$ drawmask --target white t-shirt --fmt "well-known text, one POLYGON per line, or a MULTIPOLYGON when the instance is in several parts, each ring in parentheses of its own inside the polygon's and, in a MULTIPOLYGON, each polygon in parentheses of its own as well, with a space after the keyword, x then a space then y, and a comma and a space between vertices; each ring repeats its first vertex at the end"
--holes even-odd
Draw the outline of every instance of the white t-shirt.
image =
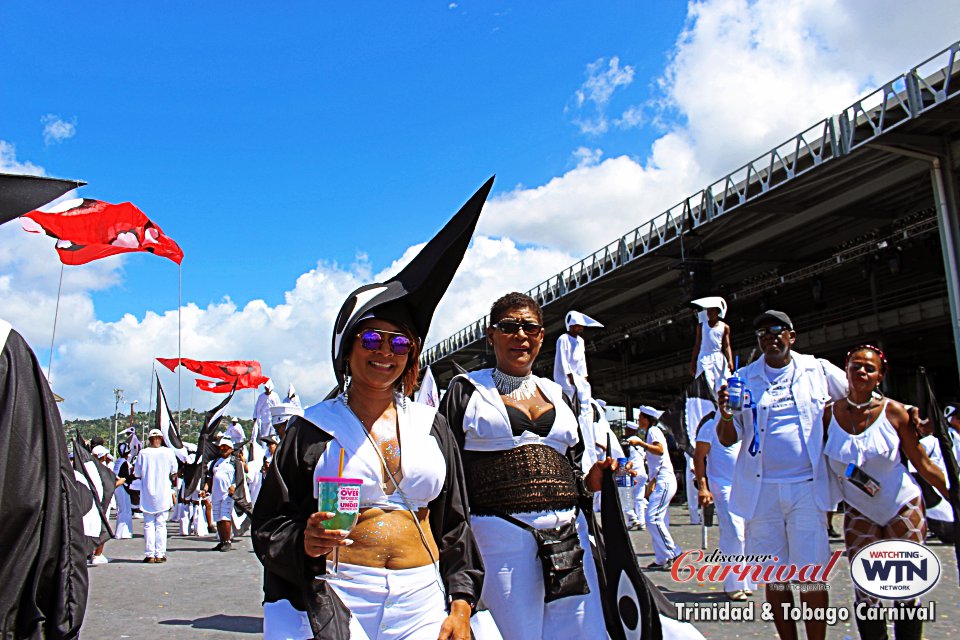
POLYGON ((716 420, 709 420, 700 430, 695 441, 709 443, 710 449, 706 459, 707 469, 707 478, 715 487, 718 483, 726 486, 732 484, 735 466, 742 442, 738 439, 732 446, 726 447, 720 442, 716 434, 716 420))
POLYGON ((135 464, 135 475, 141 479, 141 510, 146 513, 162 513, 171 509, 173 505, 173 487, 170 476, 178 472, 177 460, 173 450, 167 447, 147 447, 142 449, 135 464))
POLYGON ((574 374, 583 378, 588 376, 585 354, 585 344, 581 336, 573 336, 568 333, 564 333, 557 340, 557 344, 554 368, 554 381, 562 387, 566 393, 571 394, 574 390, 567 376, 569 374, 574 374))
POLYGON ((224 499, 222 498, 229 496, 229 486, 234 485, 235 477, 235 469, 232 458, 220 458, 214 462, 213 471, 213 477, 211 491, 214 500, 224 499))
POLYGON ((760 455, 763 461, 763 482, 799 482, 813 479, 813 470, 801 428, 799 412, 791 388, 796 365, 792 360, 787 366, 779 369, 774 368, 764 363, 764 370, 770 384, 758 401, 759 410, 767 412, 766 433, 762 440, 763 444, 760 455))
MULTIPOLYGON (((932 434, 919 439, 919 443, 925 451, 933 464, 940 468, 947 480, 947 486, 950 487, 950 480, 946 473, 946 469, 938 439, 932 434)), ((926 506, 926 517, 934 519, 953 523, 954 519, 952 509, 948 501, 941 499, 934 507, 926 506)), ((912 473, 918 472, 913 463, 908 461, 908 471, 912 473)), ((954 443, 957 441, 951 437, 954 443)))
POLYGON ((659 480, 671 478, 675 478, 674 471, 668 450, 668 444, 665 436, 662 430, 656 426, 652 426, 648 428, 646 440, 647 444, 661 443, 664 453, 662 456, 656 455, 648 450, 646 452, 646 459, 648 472, 650 477, 659 480))

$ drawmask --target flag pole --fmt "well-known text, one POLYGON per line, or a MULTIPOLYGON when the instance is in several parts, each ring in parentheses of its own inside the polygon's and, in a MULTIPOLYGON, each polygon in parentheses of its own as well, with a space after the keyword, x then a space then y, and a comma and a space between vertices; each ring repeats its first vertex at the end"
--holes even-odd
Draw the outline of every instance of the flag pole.
POLYGON ((178 370, 177 374, 178 378, 178 403, 177 422, 180 423, 181 417, 181 397, 182 387, 181 383, 182 373, 182 283, 182 265, 178 263, 178 370))
MULTIPOLYGON (((153 402, 154 381, 156 378, 156 361, 154 357, 152 360, 152 371, 149 383, 149 402, 146 409, 147 413, 154 407, 153 402)), ((142 424, 141 435, 141 442, 145 441, 146 433, 146 421, 142 424)))
POLYGON ((47 375, 47 381, 52 385, 51 376, 52 362, 54 350, 54 344, 57 321, 62 288, 64 269, 64 265, 61 261, 61 269, 59 279, 58 290, 56 302, 55 311, 48 364, 47 375))

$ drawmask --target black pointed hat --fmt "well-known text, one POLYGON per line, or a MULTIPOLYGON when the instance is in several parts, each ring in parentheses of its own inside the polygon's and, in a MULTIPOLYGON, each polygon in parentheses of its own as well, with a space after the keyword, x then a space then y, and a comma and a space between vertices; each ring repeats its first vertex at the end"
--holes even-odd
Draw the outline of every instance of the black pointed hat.
POLYGON ((344 377, 344 344, 351 336, 353 328, 361 319, 372 313, 387 320, 393 320, 408 327, 423 341, 426 337, 435 310, 459 267, 470 241, 484 203, 493 185, 493 176, 464 205, 459 211, 421 250, 416 257, 397 274, 386 282, 364 285, 350 294, 340 310, 334 327, 332 353, 336 378, 342 387, 344 377))
POLYGON ((73 180, 66 180, 35 176, 0 173, 0 225, 51 202, 71 190, 86 184, 85 182, 73 180))

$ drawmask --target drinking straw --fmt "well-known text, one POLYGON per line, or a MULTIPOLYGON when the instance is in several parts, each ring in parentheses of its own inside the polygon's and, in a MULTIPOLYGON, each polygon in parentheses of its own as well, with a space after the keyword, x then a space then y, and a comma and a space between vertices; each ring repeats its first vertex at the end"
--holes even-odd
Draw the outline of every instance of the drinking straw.
POLYGON ((338 477, 342 477, 343 470, 344 464, 344 450, 341 446, 339 456, 338 477))
POLYGON ((739 355, 735 355, 735 367, 734 371, 736 372, 739 368, 739 355))

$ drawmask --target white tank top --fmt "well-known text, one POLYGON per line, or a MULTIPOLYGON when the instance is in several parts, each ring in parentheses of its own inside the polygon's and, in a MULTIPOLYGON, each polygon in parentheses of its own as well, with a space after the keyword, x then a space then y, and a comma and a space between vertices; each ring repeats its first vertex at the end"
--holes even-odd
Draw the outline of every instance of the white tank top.
POLYGON ((720 353, 722 350, 722 342, 726 324, 722 321, 718 321, 715 327, 711 327, 707 321, 701 323, 701 339, 698 359, 714 353, 720 353))
POLYGON ((886 401, 877 420, 858 435, 847 434, 832 415, 824 451, 831 469, 837 478, 844 501, 864 515, 880 525, 884 525, 894 517, 903 505, 921 495, 921 491, 901 461, 899 435, 886 417, 887 405, 886 401), (846 470, 849 463, 854 463, 881 485, 877 495, 870 496, 846 479, 846 470))

